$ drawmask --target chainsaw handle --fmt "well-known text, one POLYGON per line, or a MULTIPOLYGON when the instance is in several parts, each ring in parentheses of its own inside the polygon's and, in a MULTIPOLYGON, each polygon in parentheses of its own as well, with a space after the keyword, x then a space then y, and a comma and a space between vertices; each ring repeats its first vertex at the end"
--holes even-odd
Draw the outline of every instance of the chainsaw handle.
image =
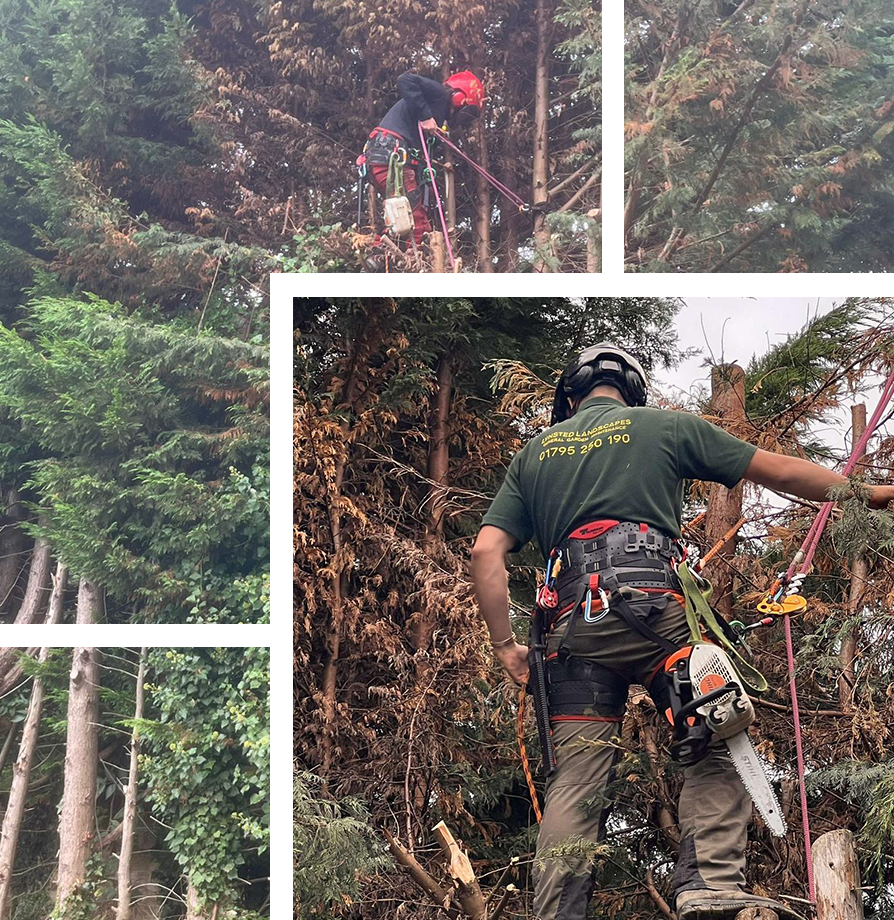
POLYGON ((707 705, 731 693, 735 693, 739 690, 739 686, 734 683, 729 683, 724 686, 716 689, 687 703, 678 711, 674 717, 674 724, 675 728, 682 728, 681 722, 691 715, 695 714, 700 707, 707 705))

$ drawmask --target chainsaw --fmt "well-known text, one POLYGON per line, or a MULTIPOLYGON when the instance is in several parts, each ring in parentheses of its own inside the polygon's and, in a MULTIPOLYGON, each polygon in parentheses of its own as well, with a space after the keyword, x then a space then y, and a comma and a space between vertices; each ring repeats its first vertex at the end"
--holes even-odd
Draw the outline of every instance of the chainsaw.
POLYGON ((666 714, 673 727, 674 740, 671 749, 672 757, 685 766, 693 765, 705 757, 712 742, 719 740, 725 741, 733 763, 754 803, 773 835, 781 837, 786 834, 786 824, 777 798, 747 732, 755 717, 754 706, 744 689, 733 665, 726 653, 718 646, 705 642, 685 646, 666 660, 664 669, 670 691, 670 707, 666 714))

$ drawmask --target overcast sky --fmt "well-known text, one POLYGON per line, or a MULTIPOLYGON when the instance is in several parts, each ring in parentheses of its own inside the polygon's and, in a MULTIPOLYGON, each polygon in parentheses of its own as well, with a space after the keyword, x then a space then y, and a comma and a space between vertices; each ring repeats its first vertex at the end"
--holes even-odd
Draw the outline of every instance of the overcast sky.
MULTIPOLYGON (((685 304, 678 315, 676 323, 681 347, 699 347, 701 354, 684 362, 678 368, 657 373, 660 388, 670 394, 674 387, 687 391, 697 384, 710 384, 710 370, 701 364, 712 352, 715 360, 735 361, 745 367, 753 355, 765 353, 768 348, 800 330, 812 316, 826 312, 841 300, 836 298, 684 298, 685 304)), ((841 449, 849 442, 850 413, 848 401, 839 413, 840 425, 818 433, 832 448, 841 449)), ((876 394, 870 391, 865 398, 870 415, 875 405, 876 394)))
POLYGON ((678 315, 676 323, 681 346, 701 348, 701 355, 685 362, 679 368, 657 374, 661 383, 689 391, 694 383, 709 382, 709 369, 701 366, 705 358, 713 355, 716 360, 734 361, 745 366, 754 354, 761 354, 804 326, 811 316, 829 311, 838 301, 830 298, 684 298, 685 304, 678 315))

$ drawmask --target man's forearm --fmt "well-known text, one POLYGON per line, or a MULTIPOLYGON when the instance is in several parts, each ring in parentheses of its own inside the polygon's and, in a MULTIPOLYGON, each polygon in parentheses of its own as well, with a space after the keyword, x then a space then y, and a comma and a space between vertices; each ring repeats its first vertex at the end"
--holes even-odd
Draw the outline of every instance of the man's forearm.
POLYGON ((473 555, 472 566, 472 575, 480 612, 487 626, 492 642, 501 642, 513 635, 510 622, 509 606, 508 576, 502 553, 491 552, 473 555))
MULTIPOLYGON (((803 459, 794 457, 787 457, 780 480, 775 486, 781 491, 788 492, 810 501, 827 502, 829 490, 834 487, 847 484, 847 478, 836 472, 803 459)), ((772 483, 760 483, 766 485, 772 485, 772 483)))

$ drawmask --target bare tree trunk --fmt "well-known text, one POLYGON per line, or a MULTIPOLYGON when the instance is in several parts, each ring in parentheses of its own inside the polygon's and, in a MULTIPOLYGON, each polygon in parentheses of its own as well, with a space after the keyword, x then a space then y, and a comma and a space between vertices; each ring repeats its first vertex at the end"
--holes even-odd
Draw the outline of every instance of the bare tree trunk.
POLYGON ((549 195, 548 131, 549 127, 549 89, 550 61, 549 52, 550 20, 547 8, 547 0, 537 0, 536 11, 537 50, 535 64, 535 86, 532 202, 534 210, 534 240, 537 251, 534 264, 535 271, 543 273, 551 271, 547 258, 551 255, 550 232, 546 217, 549 195))
POLYGON ((102 606, 101 589, 94 583, 82 576, 79 583, 76 618, 76 624, 90 624, 99 622, 102 606))
POLYGON ((813 849, 813 863, 816 887, 816 907, 818 920, 863 920, 864 916, 859 868, 853 835, 849 830, 843 829, 826 833, 816 840, 813 849))
POLYGON ((205 920, 206 915, 199 905, 200 903, 197 891, 191 880, 187 883, 186 904, 186 914, 184 920, 205 920))
POLYGON ((431 265, 432 273, 446 273, 446 251, 444 235, 441 231, 431 231, 428 241, 431 258, 431 265))
MULTIPOLYGON (((24 598, 14 622, 23 625, 35 622, 43 605, 44 595, 48 585, 50 569, 50 546, 40 537, 36 542, 32 553, 28 581, 24 598)), ((16 665, 17 656, 15 648, 2 648, 0 652, 0 679, 5 678, 16 665)))
MULTIPOLYGON (((9 912, 12 879, 19 836, 24 815, 31 770, 37 745, 44 694, 42 678, 35 677, 26 718, 24 723, 18 758, 13 769, 12 781, 0 836, 0 920, 5 920, 9 912)), ((38 660, 42 663, 46 661, 48 648, 41 648, 38 660)))
POLYGON ((74 648, 70 677, 65 755, 63 798, 59 823, 59 848, 56 901, 57 909, 85 879, 87 862, 92 851, 95 832, 95 806, 98 752, 99 669, 97 648, 74 648))
MULTIPOLYGON (((122 840, 119 857, 118 876, 118 897, 117 920, 131 920, 131 868, 136 817, 138 769, 138 760, 140 749, 139 724, 132 730, 132 739, 128 783, 125 792, 124 812, 122 822, 122 840)), ((139 723, 143 716, 144 700, 144 685, 147 648, 141 648, 136 687, 136 695, 134 717, 135 722, 139 723)))
MULTIPOLYGON (((322 755, 321 773, 325 781, 331 768, 333 756, 332 741, 337 712, 336 697, 344 601, 347 590, 347 576, 343 562, 330 573, 332 589, 332 602, 328 633, 325 640, 326 654, 321 683, 321 705, 323 728, 321 741, 322 755)), ((342 542, 342 517, 339 505, 350 449, 348 438, 350 430, 350 421, 342 424, 344 440, 341 454, 335 465, 335 477, 330 489, 329 520, 332 542, 332 558, 337 560, 341 557, 342 542)), ((358 384, 356 373, 356 365, 352 363, 345 389, 342 403, 353 414, 358 384)))
POLYGON ((605 128, 605 146, 602 150, 602 165, 599 172, 599 207, 596 212, 589 215, 593 222, 587 231, 587 273, 584 283, 584 294, 588 297, 594 297, 599 286, 599 275, 602 270, 603 254, 602 247, 596 235, 600 224, 604 224, 612 210, 612 148, 614 143, 610 131, 614 113, 607 106, 602 109, 602 122, 605 128))
POLYGON ((2 519, 2 529, 0 529, 0 612, 5 612, 9 607, 12 593, 18 581, 21 570, 23 568, 22 557, 25 547, 25 537, 19 525, 24 516, 17 489, 13 488, 7 493, 5 513, 2 519))
MULTIPOLYGON (((26 675, 20 658, 4 676, 0 683, 0 696, 9 691, 26 675)), ((43 645, 43 638, 46 624, 38 628, 24 653, 29 658, 34 658, 40 650, 41 645, 43 645)))
MULTIPOLYGON (((711 412, 721 420, 730 421, 745 421, 745 377, 743 369, 736 364, 718 365, 712 369, 712 391, 711 412)), ((704 526, 709 546, 722 539, 741 517, 743 496, 743 487, 740 482, 732 491, 718 483, 712 483, 704 526)), ((705 575, 714 583, 714 602, 721 614, 727 619, 731 616, 733 604, 733 574, 722 556, 733 556, 737 541, 734 534, 721 548, 715 561, 707 563, 705 575)))
MULTIPOLYGON (((853 559, 847 609, 847 618, 851 623, 842 639, 840 652, 841 672, 838 682, 839 699, 842 710, 846 712, 852 712, 856 674, 856 660, 859 632, 859 625, 853 622, 858 617, 867 584, 869 566, 865 557, 860 555, 853 559)), ((852 442, 856 443, 865 430, 867 422, 866 404, 860 404, 852 406, 852 442)))
MULTIPOLYGON (((491 247, 491 217, 492 207, 489 183, 480 173, 476 173, 476 217, 477 269, 479 273, 493 273, 493 267, 491 247)), ((478 150, 480 165, 486 170, 490 170, 487 137, 483 120, 479 119, 477 127, 478 150)))
POLYGON ((445 353, 439 357, 436 372, 436 388, 431 401, 428 464, 427 475, 430 482, 427 500, 426 531, 426 549, 430 550, 443 536, 444 515, 444 493, 448 483, 450 406, 453 383, 453 373, 450 357, 445 353))

